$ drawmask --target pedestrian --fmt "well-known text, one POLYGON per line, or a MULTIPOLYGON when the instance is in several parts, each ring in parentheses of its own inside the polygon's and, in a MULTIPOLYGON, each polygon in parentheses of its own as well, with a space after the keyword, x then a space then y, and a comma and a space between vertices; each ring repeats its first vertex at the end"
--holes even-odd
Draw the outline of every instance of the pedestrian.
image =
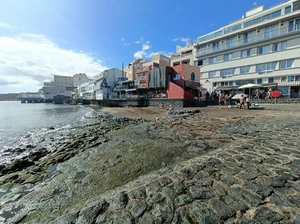
POLYGON ((238 109, 239 110, 243 108, 244 108, 244 99, 245 101, 244 95, 240 95, 242 96, 239 98, 240 103, 238 109))

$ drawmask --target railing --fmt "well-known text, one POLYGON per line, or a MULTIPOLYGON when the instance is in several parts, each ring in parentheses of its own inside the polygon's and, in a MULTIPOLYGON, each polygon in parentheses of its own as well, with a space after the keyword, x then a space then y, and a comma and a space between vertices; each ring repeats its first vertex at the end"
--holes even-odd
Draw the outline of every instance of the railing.
MULTIPOLYGON (((221 44, 217 46, 213 47, 211 47, 208 49, 202 49, 197 51, 196 53, 196 57, 200 57, 207 54, 218 52, 229 49, 246 45, 252 43, 261 42, 259 41, 271 39, 275 37, 279 37, 287 34, 291 34, 299 32, 300 31, 299 27, 298 29, 289 30, 291 28, 287 27, 267 32, 258 34, 248 38, 239 40, 228 43, 221 44)), ((223 41, 226 42, 226 40, 223 41)))

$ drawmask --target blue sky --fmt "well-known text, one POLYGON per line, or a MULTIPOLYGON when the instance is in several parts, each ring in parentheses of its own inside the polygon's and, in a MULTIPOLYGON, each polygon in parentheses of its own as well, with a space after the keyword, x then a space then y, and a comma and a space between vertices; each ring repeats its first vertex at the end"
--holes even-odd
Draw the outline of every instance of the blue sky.
MULTIPOLYGON (((160 53, 168 56, 176 51, 176 45, 184 46, 187 40, 193 42, 197 37, 217 29, 233 21, 240 19, 249 9, 253 8, 254 0, 220 0, 210 1, 188 0, 83 0, 1 0, 0 15, 0 93, 34 92, 43 86, 43 82, 53 80, 53 75, 62 75, 71 76, 77 73, 85 73, 91 78, 105 69, 116 67, 120 69, 138 57, 150 59, 153 54, 160 53)), ((256 5, 263 5, 268 8, 281 2, 277 0, 259 0, 256 5)))

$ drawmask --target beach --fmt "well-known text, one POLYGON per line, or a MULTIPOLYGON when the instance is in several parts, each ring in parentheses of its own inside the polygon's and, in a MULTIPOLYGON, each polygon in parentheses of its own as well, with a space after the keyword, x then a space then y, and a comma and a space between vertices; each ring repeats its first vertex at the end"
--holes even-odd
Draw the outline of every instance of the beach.
POLYGON ((0 177, 1 200, 0 221, 10 223, 184 223, 252 223, 270 223, 275 222, 296 223, 300 218, 299 171, 300 164, 299 145, 299 105, 266 105, 264 109, 250 110, 238 110, 230 108, 207 107, 195 108, 174 108, 179 112, 179 116, 166 116, 166 109, 152 108, 93 108, 97 113, 92 123, 81 127, 77 127, 71 140, 58 143, 55 151, 37 160, 34 165, 30 165, 17 172, 12 171, 0 177))

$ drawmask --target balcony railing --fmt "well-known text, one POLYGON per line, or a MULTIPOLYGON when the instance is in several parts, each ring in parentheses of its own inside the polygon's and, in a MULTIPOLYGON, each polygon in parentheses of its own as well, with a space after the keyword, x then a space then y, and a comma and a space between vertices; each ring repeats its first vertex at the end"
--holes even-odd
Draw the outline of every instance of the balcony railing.
MULTIPOLYGON (((217 46, 206 49, 202 49, 197 51, 196 53, 196 57, 200 57, 209 54, 226 50, 237 47, 239 47, 253 43, 260 42, 263 40, 273 39, 271 38, 283 36, 287 34, 291 34, 298 33, 300 30, 299 28, 290 30, 292 29, 288 27, 267 32, 258 34, 251 37, 228 43, 221 44, 217 46)), ((226 40, 223 41, 226 42, 226 40)))

